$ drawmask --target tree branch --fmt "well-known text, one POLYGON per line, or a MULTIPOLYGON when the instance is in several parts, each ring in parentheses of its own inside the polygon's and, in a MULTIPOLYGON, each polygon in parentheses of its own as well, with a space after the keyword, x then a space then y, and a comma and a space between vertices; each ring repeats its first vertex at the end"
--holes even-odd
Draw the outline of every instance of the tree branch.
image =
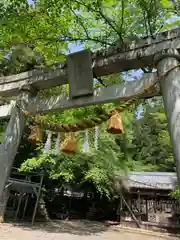
POLYGON ((110 19, 106 16, 104 15, 101 8, 100 2, 101 1, 97 0, 97 6, 99 10, 97 11, 96 12, 100 14, 100 15, 104 20, 117 34, 121 42, 121 44, 123 44, 123 40, 121 31, 118 30, 112 23, 111 19, 110 19))
MULTIPOLYGON (((87 38, 86 37, 84 38, 77 37, 77 38, 69 36, 65 36, 64 38, 48 38, 40 37, 33 39, 33 42, 41 40, 39 41, 45 41, 47 45, 51 43, 66 42, 70 42, 85 41, 83 42, 88 41, 90 41, 98 43, 105 45, 114 46, 116 46, 115 43, 110 43, 106 41, 100 39, 92 38, 91 37, 87 38)), ((17 44, 24 44, 29 45, 33 48, 34 46, 35 48, 35 44, 32 43, 32 41, 25 41, 27 42, 20 43, 16 43, 16 44, 12 43, 9 44, 9 47, 11 47, 17 44)))
POLYGON ((180 10, 178 9, 168 8, 164 8, 165 10, 173 13, 179 16, 180 14, 180 10))
POLYGON ((122 33, 124 22, 124 15, 125 5, 124 0, 122 0, 121 3, 122 3, 122 7, 121 20, 120 32, 122 33))
MULTIPOLYGON (((74 2, 76 2, 78 4, 83 6, 89 10, 95 13, 100 15, 104 21, 104 22, 108 24, 110 28, 111 28, 115 31, 113 32, 116 32, 122 42, 122 37, 120 32, 118 30, 114 25, 113 23, 112 25, 112 20, 110 19, 106 16, 105 16, 101 10, 101 8, 99 0, 97 0, 96 6, 97 4, 98 9, 95 9, 90 6, 90 4, 88 4, 88 5, 83 2, 77 1, 79 0, 74 0, 74 2)), ((114 44, 113 45, 114 47, 114 44)))
POLYGON ((92 41, 97 43, 106 44, 110 46, 115 46, 115 44, 106 42, 106 41, 99 39, 88 37, 83 38, 79 37, 75 38, 77 37, 66 36, 63 38, 59 38, 55 39, 51 38, 37 38, 34 40, 44 40, 50 43, 55 42, 64 42, 68 41, 66 42, 82 41, 92 41))
POLYGON ((84 25, 83 21, 81 19, 75 12, 72 8, 72 7, 68 5, 68 6, 75 17, 80 23, 82 28, 83 28, 84 32, 85 32, 86 38, 89 38, 89 34, 88 31, 84 25))

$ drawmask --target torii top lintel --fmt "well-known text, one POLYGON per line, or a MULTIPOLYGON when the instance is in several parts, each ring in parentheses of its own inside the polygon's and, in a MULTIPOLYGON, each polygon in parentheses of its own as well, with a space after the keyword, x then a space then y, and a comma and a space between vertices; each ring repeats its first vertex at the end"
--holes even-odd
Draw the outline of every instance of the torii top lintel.
MULTIPOLYGON (((153 37, 149 37, 135 41, 131 42, 130 44, 126 44, 126 51, 120 50, 116 48, 109 47, 106 51, 98 51, 92 54, 93 66, 93 70, 97 77, 108 75, 110 74, 128 70, 142 68, 153 64, 154 59, 154 55, 159 51, 168 49, 173 48, 180 50, 180 27, 172 30, 160 33, 153 37)), ((33 86, 37 89, 45 89, 68 83, 67 74, 67 69, 61 66, 51 69, 35 70, 14 75, 0 78, 0 96, 10 97, 15 96, 19 93, 19 88, 24 85, 29 84, 33 86)))

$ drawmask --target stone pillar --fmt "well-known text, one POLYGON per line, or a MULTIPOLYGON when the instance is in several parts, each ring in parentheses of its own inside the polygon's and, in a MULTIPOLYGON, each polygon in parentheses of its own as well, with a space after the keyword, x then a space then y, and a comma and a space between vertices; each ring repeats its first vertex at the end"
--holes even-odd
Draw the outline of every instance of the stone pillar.
POLYGON ((165 111, 167 116, 169 132, 173 150, 173 154, 176 165, 176 168, 178 180, 178 181, 180 185, 180 67, 175 68, 171 71, 167 73, 164 77, 160 78, 165 72, 178 65, 179 65, 180 61, 180 56, 179 52, 175 49, 169 49, 166 51, 162 51, 156 54, 155 59, 155 61, 157 65, 158 74, 160 79, 160 83, 161 93, 163 98, 165 111))
MULTIPOLYGON (((2 206, 6 205, 7 204, 2 204, 3 192, 4 192, 6 183, 11 173, 12 166, 20 143, 22 134, 24 129, 26 118, 21 110, 15 105, 13 109, 12 110, 11 116, 4 135, 4 138, 0 147, 0 197, 2 206)), ((29 87, 31 86, 24 86, 20 91, 18 103, 22 109, 26 109, 29 100, 33 93, 31 88, 29 87)), ((2 221, 3 216, 0 216, 1 220, 2 221)), ((1 208, 0 212, 4 212, 1 208)))

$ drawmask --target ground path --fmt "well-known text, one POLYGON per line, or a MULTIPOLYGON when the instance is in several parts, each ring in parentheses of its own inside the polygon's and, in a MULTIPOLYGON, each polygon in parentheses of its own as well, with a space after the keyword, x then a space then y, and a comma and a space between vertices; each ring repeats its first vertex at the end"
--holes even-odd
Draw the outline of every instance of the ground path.
POLYGON ((166 240, 170 239, 175 240, 180 239, 175 237, 160 236, 162 234, 158 234, 159 236, 156 236, 155 233, 145 234, 135 231, 132 232, 128 230, 128 231, 119 227, 109 228, 101 224, 95 222, 81 221, 57 221, 50 224, 37 224, 33 227, 29 225, 23 225, 4 224, 0 225, 0 240, 48 240, 106 240, 110 240, 114 239, 121 240, 166 240))

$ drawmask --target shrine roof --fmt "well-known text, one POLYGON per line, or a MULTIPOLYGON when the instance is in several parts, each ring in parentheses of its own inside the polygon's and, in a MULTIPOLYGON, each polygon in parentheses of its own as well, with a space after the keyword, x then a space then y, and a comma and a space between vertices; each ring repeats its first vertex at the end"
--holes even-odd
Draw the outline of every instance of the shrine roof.
POLYGON ((174 190, 176 186, 177 182, 177 177, 175 172, 130 172, 127 177, 128 177, 128 184, 130 188, 153 189, 170 190, 174 190))

